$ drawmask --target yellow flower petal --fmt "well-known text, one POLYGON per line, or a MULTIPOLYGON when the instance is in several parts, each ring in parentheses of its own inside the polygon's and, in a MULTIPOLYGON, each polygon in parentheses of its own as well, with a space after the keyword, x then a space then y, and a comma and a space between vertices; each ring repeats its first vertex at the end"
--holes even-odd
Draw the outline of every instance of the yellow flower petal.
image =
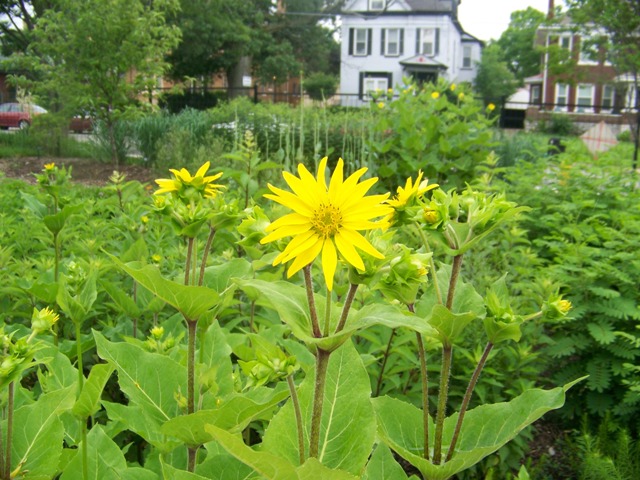
POLYGON ((366 270, 362 259, 352 244, 343 237, 342 233, 338 233, 334 238, 337 248, 340 253, 349 264, 360 270, 366 270))
POLYGON ((335 247, 332 240, 326 238, 322 251, 322 267, 328 291, 332 291, 333 287, 333 281, 337 265, 337 255, 335 247))
POLYGON ((292 263, 287 272, 288 279, 289 278, 298 271, 313 262, 320 252, 322 250, 323 242, 322 240, 318 239, 318 241, 308 249, 298 255, 292 263))

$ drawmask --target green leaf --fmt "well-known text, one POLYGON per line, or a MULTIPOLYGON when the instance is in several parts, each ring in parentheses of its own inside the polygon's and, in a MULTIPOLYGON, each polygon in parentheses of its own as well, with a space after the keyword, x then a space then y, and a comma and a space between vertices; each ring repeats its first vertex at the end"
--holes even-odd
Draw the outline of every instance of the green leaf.
MULTIPOLYGON (((564 404, 566 391, 583 378, 563 386, 550 390, 534 389, 528 390, 509 402, 490 405, 483 405, 467 412, 464 421, 456 451, 451 460, 443 465, 435 465, 422 457, 423 444, 422 411, 412 405, 389 397, 381 397, 372 399, 378 421, 378 435, 393 450, 420 470, 425 477, 431 480, 445 480, 457 473, 469 468, 513 439, 521 430, 535 421, 548 411, 559 408, 564 404)), ((443 440, 443 456, 445 456, 452 437, 458 414, 456 413, 445 420, 443 440)), ((432 438, 433 422, 430 426, 430 438, 432 438)))
POLYGON ((363 480, 386 480, 390 479, 399 480, 405 480, 408 478, 402 467, 395 460, 391 451, 387 445, 383 443, 377 444, 377 446, 367 465, 367 468, 363 477, 363 480))
POLYGON ((20 192, 21 196, 25 202, 27 208, 40 218, 44 218, 48 212, 48 208, 34 196, 30 194, 24 192, 20 192))
POLYGON ((253 270, 250 262, 243 258, 235 258, 221 265, 212 266, 205 268, 204 284, 213 289, 219 293, 223 292, 229 288, 235 286, 232 280, 236 278, 252 277, 253 270))
POLYGON ((84 420, 94 414, 100 409, 100 398, 105 385, 115 368, 112 364, 95 364, 91 370, 88 378, 84 384, 81 393, 72 410, 73 414, 84 420))
MULTIPOLYGON (((14 426, 12 448, 12 471, 21 464, 20 472, 28 472, 27 478, 53 478, 57 472, 58 463, 63 449, 64 427, 58 415, 71 408, 75 399, 75 388, 71 386, 41 396, 36 402, 19 408, 14 413, 14 426)), ((6 433, 6 421, 2 429, 6 433)))
POLYGON ((232 455, 250 467, 268 480, 294 480, 298 478, 295 468, 290 462, 276 455, 263 451, 258 452, 245 445, 239 435, 235 435, 228 432, 213 425, 206 425, 205 430, 209 433, 232 455))
POLYGON ((608 345, 616 340, 616 336, 614 327, 610 323, 605 321, 599 322, 591 322, 587 324, 587 328, 592 337, 599 343, 604 345, 608 345))
POLYGON ((119 309, 130 318, 135 319, 140 317, 140 310, 136 304, 132 297, 115 284, 106 280, 102 280, 100 283, 103 288, 119 309))
POLYGON ((510 323, 499 321, 492 317, 488 317, 484 319, 484 326, 489 341, 494 344, 510 340, 517 342, 521 339, 521 326, 522 322, 514 322, 510 323))
POLYGON ((185 318, 192 321, 196 320, 219 303, 219 295, 214 289, 198 286, 187 286, 164 278, 157 267, 150 265, 138 268, 136 263, 125 264, 112 255, 107 254, 115 263, 141 285, 183 314, 185 318))
POLYGON ((135 345, 124 343, 111 343, 99 332, 93 331, 99 356, 114 366, 118 372, 118 380, 121 390, 128 396, 130 404, 141 407, 141 411, 147 421, 159 429, 162 424, 175 416, 180 411, 174 395, 179 392, 186 392, 186 368, 164 355, 147 352, 135 345))
POLYGON ((148 258, 149 253, 144 237, 140 236, 124 253, 120 255, 120 260, 125 263, 135 261, 143 261, 148 258))
POLYGON ((166 463, 162 463, 162 471, 164 480, 212 480, 208 477, 205 477, 197 474, 178 469, 166 463))
POLYGON ((81 449, 85 446, 81 446, 78 452, 65 468, 60 480, 120 480, 124 479, 137 480, 158 480, 157 475, 149 470, 138 468, 128 468, 124 455, 119 446, 110 438, 106 434, 101 425, 95 425, 87 435, 87 477, 83 476, 82 458, 81 449))
POLYGON ((328 468, 314 458, 309 458, 304 464, 296 469, 297 471, 299 480, 356 480, 359 478, 347 472, 328 468))
MULTIPOLYGON (((331 354, 328 367, 320 432, 320 443, 318 459, 325 466, 346 471, 356 475, 360 474, 368 459, 375 439, 375 420, 370 401, 370 382, 368 374, 357 351, 350 341, 331 354)), ((263 438, 263 451, 272 453, 286 459, 294 465, 298 465, 299 460, 296 422, 292 402, 288 401, 270 423, 263 438)), ((304 446, 308 448, 315 376, 311 371, 297 389, 303 422, 304 446)))
POLYGON ((78 372, 76 368, 72 366, 71 362, 67 356, 61 353, 59 349, 51 345, 45 345, 34 354, 35 359, 45 364, 47 371, 38 370, 37 374, 40 385, 43 391, 47 393, 71 386, 76 386, 78 379, 78 372))
POLYGON ((436 337, 445 345, 453 345, 460 336, 468 324, 478 317, 474 312, 468 312, 460 314, 454 314, 442 304, 435 304, 428 319, 429 324, 437 331, 436 337))
POLYGON ((179 439, 189 446, 199 446, 214 439, 204 428, 208 423, 224 429, 233 433, 239 433, 247 427, 249 423, 263 414, 274 409, 277 405, 289 396, 289 390, 285 387, 280 389, 273 390, 264 388, 256 389, 246 394, 235 394, 223 401, 218 409, 202 410, 190 415, 179 416, 166 422, 161 428, 161 432, 179 439), (261 393, 268 391, 267 396, 261 393), (259 397, 263 397, 255 399, 250 397, 259 397))
POLYGON ((53 215, 47 215, 43 217, 44 224, 51 232, 55 236, 63 229, 67 219, 72 215, 78 213, 82 210, 83 206, 80 204, 76 205, 69 205, 65 206, 62 210, 57 213, 53 215))

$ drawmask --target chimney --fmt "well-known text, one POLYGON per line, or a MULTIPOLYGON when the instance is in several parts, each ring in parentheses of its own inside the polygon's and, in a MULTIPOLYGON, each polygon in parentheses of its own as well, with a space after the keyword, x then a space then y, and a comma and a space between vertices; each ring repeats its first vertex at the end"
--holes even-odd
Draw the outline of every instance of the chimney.
POLYGON ((554 4, 554 0, 549 0, 548 4, 548 8, 547 19, 550 20, 554 18, 555 7, 554 4))

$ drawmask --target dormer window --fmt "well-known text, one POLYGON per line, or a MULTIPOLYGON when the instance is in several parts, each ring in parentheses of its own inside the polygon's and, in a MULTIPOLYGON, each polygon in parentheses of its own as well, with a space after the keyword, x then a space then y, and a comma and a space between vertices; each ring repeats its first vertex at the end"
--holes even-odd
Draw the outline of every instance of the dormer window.
POLYGON ((369 0, 369 10, 380 11, 384 9, 385 5, 385 0, 369 0))

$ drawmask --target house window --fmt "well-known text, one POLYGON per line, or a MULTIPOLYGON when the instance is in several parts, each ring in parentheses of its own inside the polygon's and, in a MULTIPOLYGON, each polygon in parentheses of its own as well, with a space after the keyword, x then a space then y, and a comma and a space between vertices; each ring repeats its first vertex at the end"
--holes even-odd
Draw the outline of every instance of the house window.
POLYGON ((355 56, 366 56, 371 54, 371 29, 357 28, 352 28, 349 33, 349 54, 355 56))
POLYGON ((539 85, 532 85, 531 88, 530 104, 535 105, 540 105, 541 103, 541 86, 539 85))
POLYGON ((603 91, 602 95, 601 106, 603 111, 607 110, 610 111, 613 109, 614 103, 614 99, 615 91, 613 85, 603 85, 603 91))
POLYGON ((385 1, 383 0, 369 0, 369 10, 383 10, 385 6, 385 1))
POLYGON ((438 34, 437 29, 433 28, 419 28, 418 31, 418 44, 417 53, 430 56, 436 55, 438 53, 436 43, 438 34))
POLYGON ((381 53, 386 56, 394 56, 401 55, 403 50, 403 29, 393 28, 395 29, 382 29, 382 44, 381 53))
POLYGON ((567 50, 571 53, 572 47, 572 36, 570 35, 563 35, 559 37, 559 46, 563 49, 567 50))
POLYGON ((361 98, 366 100, 370 97, 387 92, 387 91, 391 86, 391 80, 392 76, 391 73, 385 72, 362 72, 360 75, 361 79, 360 88, 361 98))
POLYGON ((464 45, 463 48, 462 64, 462 68, 471 68, 472 66, 472 47, 469 45, 464 45))
POLYGON ((591 42, 589 37, 582 36, 580 40, 580 44, 579 61, 580 64, 589 64, 593 65, 598 63, 598 58, 597 45, 595 45, 591 42))
POLYGON ((593 96, 594 92, 594 85, 588 84, 579 84, 577 90, 577 112, 592 112, 594 100, 593 96))
POLYGON ((555 107, 555 111, 567 111, 568 93, 568 84, 556 84, 555 107))

